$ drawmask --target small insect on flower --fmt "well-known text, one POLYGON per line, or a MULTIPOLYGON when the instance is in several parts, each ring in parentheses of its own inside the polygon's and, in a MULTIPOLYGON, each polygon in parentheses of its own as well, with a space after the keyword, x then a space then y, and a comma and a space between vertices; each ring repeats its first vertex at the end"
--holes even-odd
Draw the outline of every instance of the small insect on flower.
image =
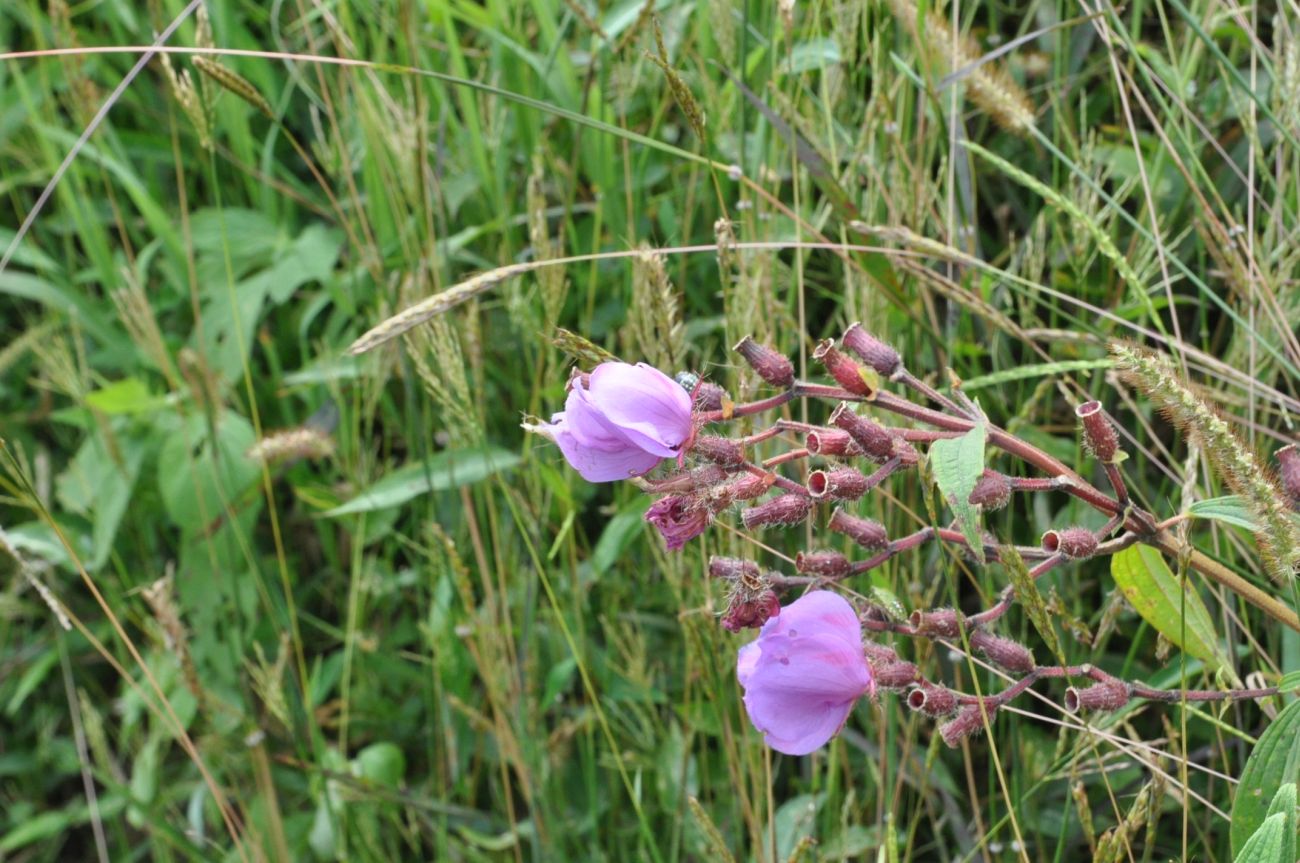
POLYGON ((765 743, 781 753, 804 756, 826 744, 843 726, 860 696, 874 693, 874 683, 862 642, 862 629, 856 613, 847 600, 832 591, 812 591, 784 608, 764 624, 757 639, 739 650, 736 675, 745 692, 743 701, 752 724, 765 735, 765 743))
POLYGON ((609 482, 647 473, 665 458, 677 457, 692 435, 691 398, 685 389, 671 378, 649 365, 608 362, 598 365, 589 376, 575 376, 571 381, 564 411, 553 414, 551 421, 524 425, 525 429, 547 436, 557 444, 569 464, 590 482, 609 482))

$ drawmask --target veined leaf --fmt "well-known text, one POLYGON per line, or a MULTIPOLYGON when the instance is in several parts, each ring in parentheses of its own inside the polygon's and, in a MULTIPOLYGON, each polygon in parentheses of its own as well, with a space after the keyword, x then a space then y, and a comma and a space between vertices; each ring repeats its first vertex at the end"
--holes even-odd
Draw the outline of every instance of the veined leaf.
POLYGON ((1111 574, 1125 597, 1138 613, 1159 632, 1184 651, 1203 660, 1213 669, 1226 665, 1209 612, 1198 594, 1188 586, 1181 597, 1182 588, 1158 550, 1139 544, 1112 555, 1111 574))
MULTIPOLYGON (((1241 859, 1250 839, 1270 815, 1272 801, 1284 785, 1294 783, 1300 778, 1300 701, 1292 701, 1264 731, 1251 753, 1242 772, 1232 806, 1230 833, 1231 845, 1237 860, 1241 859)), ((1279 856, 1270 859, 1279 860, 1284 859, 1279 856)))
POLYGON ((438 453, 426 461, 407 465, 392 472, 350 500, 324 513, 327 518, 366 512, 398 506, 422 494, 456 488, 478 482, 499 471, 511 469, 519 463, 520 455, 498 448, 451 450, 438 453))
POLYGON ((981 563, 985 562, 980 524, 980 508, 969 503, 969 497, 984 469, 984 453, 988 427, 980 422, 960 437, 935 441, 929 449, 929 459, 934 478, 955 516, 972 552, 981 563))
POLYGON ((1236 495, 1230 495, 1198 501, 1190 505, 1187 511, 1189 515, 1198 518, 1215 520, 1241 527, 1253 532, 1259 529, 1255 519, 1245 505, 1241 497, 1236 495))

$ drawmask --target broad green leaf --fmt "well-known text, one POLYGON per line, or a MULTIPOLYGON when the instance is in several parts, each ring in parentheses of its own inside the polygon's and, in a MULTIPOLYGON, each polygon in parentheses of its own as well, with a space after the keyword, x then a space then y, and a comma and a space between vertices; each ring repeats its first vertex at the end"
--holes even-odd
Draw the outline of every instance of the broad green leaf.
POLYGON ((1026 611, 1035 629, 1043 639, 1051 653, 1061 664, 1065 664, 1064 654, 1045 601, 1022 558, 1013 546, 1007 545, 1000 549, 1000 558, 1008 574, 1016 600, 1026 611))
POLYGON ((1297 858, 1296 825, 1297 785, 1293 781, 1282 785, 1273 799, 1266 819, 1279 815, 1283 816, 1284 822, 1282 840, 1282 853, 1277 859, 1294 862, 1297 858))
POLYGON ((980 508, 969 503, 969 497, 984 469, 984 453, 988 427, 980 422, 964 434, 956 438, 937 440, 930 446, 929 461, 934 478, 955 516, 972 552, 982 564, 985 560, 983 550, 983 540, 980 528, 980 508))
POLYGON ((1280 692, 1284 692, 1300 688, 1300 671, 1293 671, 1284 674, 1278 684, 1278 688, 1280 692))
POLYGON ((1173 643, 1191 655, 1203 660, 1213 669, 1226 666, 1211 617, 1199 595, 1189 586, 1184 591, 1159 552, 1148 546, 1138 544, 1113 555, 1111 561, 1112 576, 1126 599, 1143 618, 1173 643))
POLYGON ((519 463, 520 455, 498 448, 442 451, 423 462, 406 465, 392 472, 349 501, 324 513, 329 518, 378 510, 398 506, 422 494, 456 488, 478 482, 497 472, 511 469, 519 463))
POLYGON ((1251 531, 1257 531, 1258 527, 1253 515, 1249 511, 1240 497, 1236 495, 1231 495, 1198 501, 1189 506, 1187 511, 1189 515, 1198 518, 1215 520, 1241 527, 1251 531))
POLYGON ((94 433, 85 440, 68 466, 56 479, 56 497, 63 510, 92 519, 92 535, 87 546, 77 534, 70 534, 69 539, 88 570, 95 572, 107 562, 120 524, 126 512, 144 461, 147 448, 145 442, 120 434, 114 436, 111 450, 102 434, 94 433))
POLYGON ((600 576, 606 573, 619 558, 636 535, 644 521, 643 516, 653 501, 647 496, 642 495, 638 497, 607 522, 605 527, 591 554, 590 565, 594 575, 600 576))
POLYGON ((155 410, 166 405, 166 398, 154 396, 143 381, 135 377, 130 377, 112 383, 85 396, 85 403, 92 408, 109 415, 139 413, 155 410))
POLYGON ((1294 859, 1283 856, 1284 852, 1286 825, 1285 816, 1280 813, 1268 817, 1248 840, 1234 859, 1234 863, 1280 863, 1294 859))
POLYGON ((248 419, 227 410, 216 420, 215 441, 211 437, 207 421, 201 416, 189 416, 167 436, 158 458, 158 481, 165 509, 173 522, 192 535, 205 533, 220 521, 225 523, 228 508, 237 507, 243 494, 260 476, 260 468, 245 455, 256 439, 248 419))
POLYGON ((1251 753, 1242 772, 1232 806, 1230 836, 1234 854, 1239 855, 1244 851, 1248 840, 1263 824, 1269 813, 1271 803, 1283 785, 1293 783, 1300 779, 1300 701, 1294 701, 1281 711, 1275 720, 1265 729, 1251 753))

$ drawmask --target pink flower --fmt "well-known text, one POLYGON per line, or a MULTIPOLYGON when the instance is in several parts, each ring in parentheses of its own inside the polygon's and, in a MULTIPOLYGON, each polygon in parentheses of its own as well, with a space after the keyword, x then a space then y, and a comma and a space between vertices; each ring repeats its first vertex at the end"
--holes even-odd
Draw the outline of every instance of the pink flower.
POLYGON ((657 528, 664 540, 667 550, 679 550, 690 540, 703 533, 713 521, 713 514, 705 503, 691 495, 669 495, 654 502, 644 515, 644 520, 657 528))
POLYGON ((647 365, 607 362, 597 366, 589 376, 576 376, 571 383, 564 411, 554 414, 550 422, 531 428, 553 439, 570 465, 590 482, 607 482, 647 473, 664 458, 676 457, 692 431, 690 395, 681 386, 658 370, 647 365))
POLYGON ((831 591, 811 591, 764 623, 758 638, 738 651, 737 677, 745 691, 744 702, 751 721, 771 748, 789 755, 805 755, 823 746, 841 729, 859 697, 874 692, 874 682, 863 650, 861 626, 853 608, 844 598, 831 591))

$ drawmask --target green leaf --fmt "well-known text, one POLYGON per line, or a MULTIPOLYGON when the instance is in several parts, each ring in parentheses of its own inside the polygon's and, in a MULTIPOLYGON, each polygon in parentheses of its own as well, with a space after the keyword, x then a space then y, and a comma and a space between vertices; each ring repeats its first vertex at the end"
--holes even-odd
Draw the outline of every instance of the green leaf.
MULTIPOLYGON (((1294 701, 1286 707, 1264 731, 1251 753, 1241 774, 1232 807, 1230 834, 1232 848, 1238 860, 1246 848, 1249 839, 1261 827, 1268 816, 1270 805, 1283 785, 1296 782, 1300 775, 1300 701, 1294 701)), ((1284 859, 1274 856, 1272 860, 1284 859)))
POLYGON ((214 441, 203 416, 190 416, 168 434, 158 457, 158 482, 165 509, 173 522, 192 535, 205 533, 215 524, 225 522, 228 508, 234 508, 244 492, 254 484, 260 475, 260 468, 245 455, 256 439, 248 419, 227 410, 217 418, 214 441))
POLYGON ((984 452, 988 426, 981 422, 959 437, 935 441, 929 449, 929 459, 934 478, 955 516, 972 552, 981 563, 985 562, 980 524, 980 508, 969 503, 969 497, 984 469, 984 452))
POLYGON ((328 518, 367 512, 398 506, 422 494, 462 487, 482 480, 497 472, 511 469, 520 462, 520 455, 498 448, 449 450, 438 453, 426 461, 406 465, 392 472, 352 499, 324 513, 328 518))
POLYGON ((383 741, 365 746, 356 757, 354 764, 360 776, 377 784, 393 788, 400 787, 406 768, 406 760, 403 751, 394 743, 383 741))
POLYGON ((1051 653, 1061 664, 1065 664, 1064 654, 1045 601, 1026 565, 1014 546, 1007 545, 1000 549, 1000 558, 1008 574, 1016 600, 1026 611, 1033 626, 1043 639, 1051 653))
POLYGON ((1297 784, 1293 782, 1282 784, 1274 796, 1266 819, 1279 815, 1284 816, 1284 823, 1282 841, 1282 853, 1277 859, 1294 862, 1297 858, 1296 837, 1297 784))
POLYGON ((976 389, 999 385, 1018 380, 1052 376, 1080 371, 1087 371, 1108 368, 1112 365, 1112 360, 1104 358, 1087 360, 1074 360, 1017 366, 997 372, 965 380, 961 384, 962 391, 969 392, 976 389))
POLYGON ((608 521, 590 557, 590 565, 595 575, 600 576, 604 574, 613 566, 636 535, 644 521, 643 516, 653 501, 647 496, 642 495, 636 498, 616 515, 608 521))
POLYGON ((1184 591, 1158 550, 1139 544, 1117 553, 1111 557, 1111 573, 1122 593, 1139 614, 1159 632, 1189 654, 1205 661, 1210 668, 1227 667, 1210 615, 1199 595, 1189 585, 1184 591))
MULTIPOLYGON (((1283 852, 1286 836, 1285 816, 1279 813, 1268 817, 1248 840, 1234 859, 1234 863, 1280 863, 1294 859, 1285 857, 1283 852)), ((1291 840, 1294 844, 1294 835, 1291 840)))
POLYGON ((85 396, 85 403, 96 410, 109 415, 139 413, 155 410, 166 405, 165 398, 154 396, 143 381, 135 377, 130 377, 112 383, 85 396))
POLYGON ((1197 501, 1188 507, 1187 514, 1197 518, 1215 520, 1245 528, 1253 532, 1258 530, 1257 522, 1245 505, 1241 497, 1236 495, 1232 495, 1197 501))

